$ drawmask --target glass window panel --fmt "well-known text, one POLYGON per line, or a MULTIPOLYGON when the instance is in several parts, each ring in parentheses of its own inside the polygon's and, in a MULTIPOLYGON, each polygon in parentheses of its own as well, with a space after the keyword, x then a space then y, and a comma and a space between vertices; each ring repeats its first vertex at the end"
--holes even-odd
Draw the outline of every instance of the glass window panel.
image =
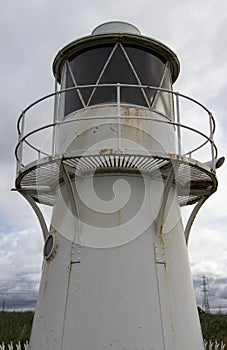
MULTIPOLYGON (((173 118, 173 109, 174 111, 173 104, 173 97, 171 93, 163 91, 159 91, 156 96, 153 104, 151 107, 161 113, 167 116, 172 120, 173 118)), ((170 73, 168 68, 167 67, 163 81, 160 87, 170 90, 172 90, 170 80, 170 73)))
MULTIPOLYGON (((123 52, 119 46, 114 53, 100 81, 100 84, 115 84, 119 83, 137 85, 138 83, 136 78, 123 52)), ((143 105, 147 104, 142 94, 141 89, 129 88, 121 88, 121 102, 133 103, 134 104, 143 105)), ((91 101, 91 104, 107 102, 116 102, 116 88, 98 88, 95 92, 93 97, 91 101)))
MULTIPOLYGON (((124 45, 125 48, 130 60, 132 63, 136 71, 142 85, 156 86, 158 87, 162 78, 165 67, 165 62, 148 50, 128 45, 124 45)), ((149 102, 154 95, 155 95, 156 91, 151 89, 147 89, 146 92, 149 102)))
MULTIPOLYGON (((109 56, 113 49, 113 45, 109 45, 111 46, 106 46, 93 48, 83 52, 76 56, 70 59, 70 66, 75 78, 77 85, 90 85, 95 84, 109 56)), ((91 89, 82 89, 81 93, 84 99, 85 103, 87 103, 89 98, 92 91, 92 87, 91 89)))
MULTIPOLYGON (((159 87, 165 68, 165 62, 154 53, 146 49, 131 45, 123 45, 126 51, 130 61, 130 63, 119 45, 113 54, 104 71, 103 70, 108 59, 115 45, 112 44, 89 49, 71 57, 69 61, 70 65, 76 84, 81 85, 91 85, 96 83, 100 78, 99 84, 113 84, 120 83, 125 84, 140 85, 137 78, 138 77, 141 84, 159 87), (135 72, 132 70, 131 64, 133 65, 135 72)), ((85 103, 91 105, 103 103, 115 103, 117 98, 115 86, 114 87, 97 88, 93 91, 93 88, 79 89, 85 103), (94 95, 91 96, 92 90, 94 95)), ((137 105, 146 106, 147 108, 147 103, 141 88, 133 88, 123 87, 121 90, 121 102, 137 105)), ((83 107, 81 100, 76 91, 71 91, 66 93, 65 104, 65 111, 64 116, 83 107)), ((155 98, 156 91, 149 89, 144 89, 148 102, 155 98)), ((75 86, 67 68, 66 75, 65 88, 75 86)), ((163 83, 165 87, 171 88, 171 76, 168 71, 163 83)), ((162 110, 168 109, 167 104, 171 101, 160 102, 160 96, 159 102, 155 101, 157 108, 157 103, 162 103, 162 110)))
MULTIPOLYGON (((78 94, 76 90, 73 89, 65 93, 65 110, 64 115, 68 115, 74 111, 82 108, 83 106, 78 94)), ((66 88, 74 87, 74 84, 70 75, 68 71, 66 72, 68 73, 66 76, 66 88)))

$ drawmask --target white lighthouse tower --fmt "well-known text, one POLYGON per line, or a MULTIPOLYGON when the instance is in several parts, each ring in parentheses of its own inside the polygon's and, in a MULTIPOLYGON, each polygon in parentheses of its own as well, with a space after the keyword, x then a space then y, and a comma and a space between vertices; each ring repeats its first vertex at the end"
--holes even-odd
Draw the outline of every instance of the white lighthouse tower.
MULTIPOLYGON (((31 350, 200 350, 204 348, 192 283, 187 248, 187 242, 191 226, 196 214, 203 203, 217 188, 215 168, 221 165, 223 159, 217 159, 217 151, 213 141, 214 119, 208 109, 195 100, 173 91, 172 85, 179 75, 179 62, 176 55, 168 47, 154 39, 143 36, 135 26, 123 22, 109 22, 99 26, 92 33, 69 44, 58 53, 53 64, 53 70, 56 81, 56 91, 30 105, 21 115, 18 122, 19 141, 16 150, 18 165, 17 169, 16 188, 31 204, 40 222, 45 242, 42 277, 29 347, 31 350), (42 124, 35 108, 54 98, 53 121, 42 124), (187 224, 183 227, 180 208, 187 205, 193 205, 187 224), (45 204, 53 207, 50 225, 46 223, 42 210, 45 204), (191 122, 204 117, 200 125, 208 124, 208 132, 194 128, 191 122), (192 139, 200 142, 190 148, 192 139), (188 102, 188 107, 181 108, 184 101, 188 102), (183 122, 184 114, 192 116, 183 122)), ((42 107, 40 115, 47 115, 48 109, 42 107)))

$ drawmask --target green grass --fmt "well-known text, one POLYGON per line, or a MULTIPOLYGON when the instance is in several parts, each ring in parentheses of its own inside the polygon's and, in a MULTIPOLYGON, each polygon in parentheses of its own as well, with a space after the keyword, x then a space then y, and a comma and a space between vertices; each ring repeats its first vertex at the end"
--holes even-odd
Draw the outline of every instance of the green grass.
POLYGON ((12 341, 14 345, 15 344, 19 342, 23 343, 27 340, 29 340, 34 313, 30 311, 28 312, 0 312, 0 344, 4 341, 6 345, 12 341))
POLYGON ((201 326, 203 334, 204 339, 209 340, 209 339, 213 340, 217 340, 219 343, 222 339, 225 343, 227 347, 227 315, 221 314, 204 314, 204 313, 199 315, 200 317, 201 326))
MULTIPOLYGON (((7 345, 11 340, 15 344, 21 341, 21 343, 26 342, 24 341, 29 340, 31 329, 34 313, 30 311, 28 312, 0 312, 0 345, 4 341, 7 345)), ((224 340, 227 347, 227 315, 221 314, 205 314, 203 313, 199 315, 203 334, 204 339, 209 340, 209 339, 219 341, 224 340)))

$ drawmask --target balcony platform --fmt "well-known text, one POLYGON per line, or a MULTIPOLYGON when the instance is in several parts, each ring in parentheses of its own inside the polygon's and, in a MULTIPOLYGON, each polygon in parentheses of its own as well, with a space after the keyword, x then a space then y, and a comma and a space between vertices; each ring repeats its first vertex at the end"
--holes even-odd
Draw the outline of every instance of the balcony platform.
POLYGON ((140 153, 127 150, 127 152, 112 153, 112 150, 100 150, 88 154, 84 152, 67 155, 67 154, 56 157, 46 157, 34 162, 27 164, 18 174, 16 181, 16 189, 30 195, 36 202, 52 206, 54 203, 54 198, 56 187, 60 183, 64 181, 64 176, 61 165, 64 164, 67 168, 69 175, 72 181, 76 176, 84 176, 95 173, 108 173, 137 174, 155 176, 155 174, 161 174, 162 179, 165 181, 174 168, 173 185, 177 187, 178 198, 180 206, 190 205, 196 203, 204 196, 209 197, 217 188, 217 179, 214 171, 210 169, 204 164, 187 157, 180 157, 174 154, 167 154, 156 152, 144 153, 140 153))

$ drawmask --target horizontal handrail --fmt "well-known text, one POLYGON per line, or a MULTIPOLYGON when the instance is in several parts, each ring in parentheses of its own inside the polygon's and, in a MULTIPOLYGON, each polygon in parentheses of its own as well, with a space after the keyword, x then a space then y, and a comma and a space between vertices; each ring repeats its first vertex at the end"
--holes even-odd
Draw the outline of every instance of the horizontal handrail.
MULTIPOLYGON (((39 153, 43 154, 43 155, 51 157, 51 154, 49 154, 41 150, 34 146, 29 142, 27 140, 28 137, 41 131, 57 125, 69 124, 70 123, 75 123, 79 121, 92 120, 103 120, 101 119, 107 120, 107 116, 93 116, 89 117, 84 117, 68 120, 64 120, 61 122, 57 122, 43 126, 32 131, 23 136, 17 144, 16 146, 15 153, 16 159, 19 160, 17 152, 21 143, 25 142, 32 148, 39 153)), ((156 119, 155 118, 139 116, 140 117, 134 116, 129 116, 131 115, 127 116, 121 116, 120 119, 143 120, 173 125, 174 126, 176 126, 187 129, 196 133, 206 139, 206 141, 202 143, 202 145, 190 151, 183 154, 182 156, 185 156, 193 153, 199 149, 200 148, 204 146, 209 142, 212 142, 212 139, 203 133, 193 128, 183 124, 181 124, 174 122, 156 119)), ((217 155, 217 148, 215 144, 214 143, 215 153, 215 158, 217 155)), ((108 119, 113 119, 117 117, 115 116, 109 116, 108 114, 108 119)))
MULTIPOLYGON (((51 128, 54 134, 55 127, 69 123, 74 123, 82 120, 107 119, 115 119, 119 124, 122 119, 136 119, 145 120, 153 122, 165 123, 176 127, 177 131, 177 136, 179 140, 178 144, 182 143, 180 131, 182 129, 186 129, 199 135, 205 140, 199 145, 180 155, 185 156, 190 156, 197 151, 204 147, 209 142, 211 146, 211 150, 212 162, 217 156, 217 148, 213 140, 213 134, 215 130, 215 121, 211 112, 201 103, 195 99, 178 92, 164 88, 144 85, 112 84, 101 84, 97 85, 92 84, 90 85, 80 85, 71 87, 63 90, 59 90, 38 99, 28 106, 20 115, 17 122, 18 138, 18 144, 16 145, 15 154, 18 165, 19 172, 23 166, 23 144, 25 144, 36 152, 40 159, 40 154, 51 157, 53 155, 50 151, 49 153, 39 147, 32 144, 28 138, 46 129, 51 128), (62 94, 74 90, 90 88, 101 88, 115 87, 117 90, 117 97, 115 102, 111 102, 112 106, 114 103, 118 106, 116 115, 81 117, 76 117, 73 119, 65 119, 58 121, 54 118, 54 122, 40 127, 26 133, 24 131, 27 112, 40 103, 52 97, 58 98, 62 94), (171 117, 153 108, 148 109, 168 119, 166 120, 157 119, 152 117, 134 116, 120 116, 120 107, 127 104, 120 101, 121 98, 120 89, 125 87, 130 88, 149 89, 157 91, 164 92, 176 97, 178 103, 179 97, 188 100, 198 106, 208 114, 210 132, 209 136, 202 132, 188 125, 181 123, 178 109, 177 111, 177 121, 170 121, 171 117)), ((57 102, 57 110, 54 112, 58 113, 59 106, 57 102)), ((89 106, 80 109, 82 110, 91 107, 89 106)), ((120 137, 119 132, 117 137, 120 137)))
POLYGON ((48 94, 36 100, 24 109, 20 115, 18 119, 17 126, 18 133, 20 134, 20 123, 23 116, 27 112, 33 107, 43 101, 51 97, 65 93, 74 90, 90 88, 115 87, 120 86, 122 89, 122 87, 126 87, 144 89, 148 89, 157 91, 166 92, 172 95, 178 96, 186 99, 191 101, 199 106, 203 109, 208 113, 212 120, 213 128, 212 130, 214 133, 215 129, 215 121, 212 114, 207 108, 207 107, 200 102, 184 94, 182 94, 173 90, 171 90, 164 88, 153 86, 146 85, 124 84, 93 84, 89 85, 79 85, 64 89, 56 91, 50 94, 48 94))

